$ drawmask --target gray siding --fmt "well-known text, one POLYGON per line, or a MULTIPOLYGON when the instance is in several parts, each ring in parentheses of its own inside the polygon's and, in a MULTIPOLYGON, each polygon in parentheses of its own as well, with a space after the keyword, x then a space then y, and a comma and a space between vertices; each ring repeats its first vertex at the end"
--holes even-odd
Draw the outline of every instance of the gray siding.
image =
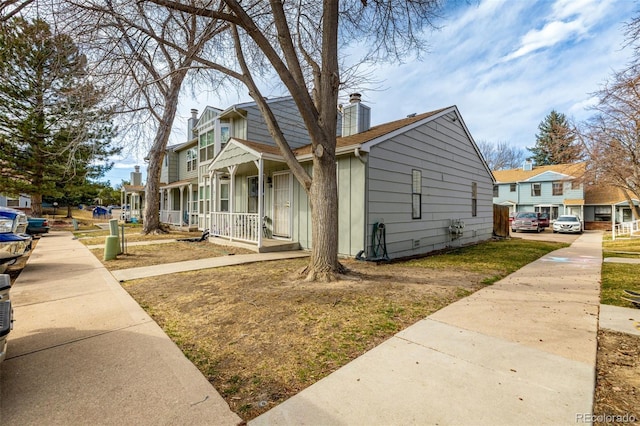
POLYGON ((161 170, 161 174, 160 181, 166 183, 171 183, 179 180, 178 171, 178 154, 172 151, 165 152, 165 157, 163 160, 163 165, 161 170))
MULTIPOLYGON (((289 145, 294 149, 309 144, 310 140, 308 132, 292 99, 282 99, 284 100, 274 101, 269 104, 289 145)), ((269 132, 265 121, 257 106, 250 106, 245 108, 247 112, 247 128, 246 139, 252 141, 275 145, 269 132)))
POLYGON ((452 122, 451 115, 447 115, 374 146, 370 151, 368 165, 369 181, 367 195, 367 254, 371 251, 370 242, 373 222, 385 223, 387 252, 393 258, 420 254, 447 247, 463 245, 488 239, 492 234, 492 179, 461 125, 460 121, 452 122), (412 219, 412 173, 414 169, 422 171, 422 219, 412 219), (462 237, 454 239, 448 230, 452 220, 462 220, 465 226, 462 237), (472 182, 477 182, 477 215, 472 217, 472 182))
POLYGON ((196 160, 196 165, 195 169, 187 172, 187 150, 183 150, 178 153, 177 164, 179 180, 192 179, 198 179, 198 171, 197 169, 199 164, 196 160))

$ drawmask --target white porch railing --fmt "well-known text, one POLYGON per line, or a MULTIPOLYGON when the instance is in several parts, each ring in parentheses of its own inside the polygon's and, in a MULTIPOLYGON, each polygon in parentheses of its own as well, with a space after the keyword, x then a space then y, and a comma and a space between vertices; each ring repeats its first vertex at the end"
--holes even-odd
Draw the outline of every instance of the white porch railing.
POLYGON ((617 238, 625 238, 640 237, 640 220, 629 222, 623 222, 615 225, 613 230, 612 237, 613 241, 617 238))
POLYGON ((210 212, 212 227, 210 231, 211 235, 235 240, 253 243, 258 243, 259 232, 261 231, 260 221, 258 215, 253 213, 239 213, 217 212, 210 212))
POLYGON ((162 223, 180 227, 189 225, 194 226, 198 225, 198 213, 191 213, 184 211, 182 213, 178 210, 160 210, 160 222, 162 223))

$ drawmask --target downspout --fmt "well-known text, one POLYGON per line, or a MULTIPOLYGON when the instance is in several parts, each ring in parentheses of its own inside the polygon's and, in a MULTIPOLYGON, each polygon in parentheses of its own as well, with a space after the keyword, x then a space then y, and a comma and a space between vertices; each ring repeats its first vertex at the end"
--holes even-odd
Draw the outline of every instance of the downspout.
POLYGON ((362 156, 360 152, 360 147, 356 147, 354 151, 354 153, 355 157, 363 164, 366 164, 367 162, 367 158, 362 156))

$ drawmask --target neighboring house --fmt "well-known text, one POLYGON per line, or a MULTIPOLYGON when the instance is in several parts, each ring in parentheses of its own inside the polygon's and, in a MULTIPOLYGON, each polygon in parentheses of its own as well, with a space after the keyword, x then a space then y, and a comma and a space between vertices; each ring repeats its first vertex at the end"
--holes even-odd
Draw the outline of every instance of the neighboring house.
POLYGON ((145 187, 142 183, 142 174, 140 171, 140 166, 135 166, 135 171, 130 173, 130 180, 131 184, 127 185, 122 185, 121 190, 121 207, 122 205, 121 219, 127 220, 138 221, 142 219, 145 206, 144 199, 145 187))
POLYGON ((29 195, 25 194, 21 194, 17 196, 4 194, 0 194, 0 207, 7 207, 25 209, 30 209, 31 205, 31 199, 29 195))
MULTIPOLYGON (((632 209, 629 204, 629 201, 622 190, 616 187, 599 185, 586 185, 585 193, 584 220, 586 229, 592 229, 611 230, 616 223, 629 222, 638 219, 633 217, 632 209)), ((639 205, 639 199, 630 199, 635 206, 639 205)))
MULTIPOLYGON (((384 257, 395 258, 422 254, 452 246, 476 243, 490 238, 493 230, 492 199, 493 177, 455 106, 406 118, 370 128, 370 109, 360 102, 360 96, 352 96, 350 104, 343 108, 341 118, 342 128, 337 142, 338 218, 339 254, 372 258, 384 257)), ((243 242, 255 245, 259 251, 266 251, 274 241, 290 242, 306 249, 311 247, 311 216, 307 194, 293 176, 278 149, 271 140, 256 141, 256 135, 231 130, 229 139, 208 166, 209 180, 212 184, 210 213, 205 219, 206 226, 216 238, 243 242)), ((312 163, 311 145, 303 138, 305 131, 302 125, 300 139, 287 138, 300 162, 310 171, 312 163)), ((221 113, 219 117, 248 118, 246 110, 221 113)))
POLYGON ((494 204, 509 206, 510 213, 534 211, 548 214, 552 221, 562 214, 575 214, 584 219, 585 195, 582 181, 585 171, 585 163, 566 164, 543 166, 536 166, 528 159, 521 168, 508 170, 493 171, 495 182, 493 189, 493 200, 494 204))

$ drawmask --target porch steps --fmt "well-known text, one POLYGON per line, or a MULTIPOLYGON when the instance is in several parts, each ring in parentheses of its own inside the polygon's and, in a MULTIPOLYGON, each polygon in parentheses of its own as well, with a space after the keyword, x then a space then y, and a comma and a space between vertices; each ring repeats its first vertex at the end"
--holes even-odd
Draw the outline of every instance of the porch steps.
POLYGON ((270 239, 264 239, 260 248, 257 245, 238 241, 232 241, 228 239, 220 237, 209 237, 208 242, 216 244, 244 248, 259 253, 290 251, 301 250, 301 245, 297 242, 270 239))

